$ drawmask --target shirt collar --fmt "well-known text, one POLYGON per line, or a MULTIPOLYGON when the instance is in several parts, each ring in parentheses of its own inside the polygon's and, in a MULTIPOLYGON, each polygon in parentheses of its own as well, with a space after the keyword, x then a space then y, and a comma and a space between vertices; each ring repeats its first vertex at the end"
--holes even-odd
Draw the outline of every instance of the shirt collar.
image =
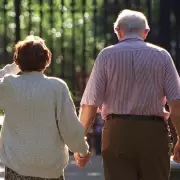
POLYGON ((143 40, 139 35, 135 34, 128 34, 130 35, 126 35, 124 38, 119 41, 120 42, 128 40, 139 40, 143 41, 143 40))

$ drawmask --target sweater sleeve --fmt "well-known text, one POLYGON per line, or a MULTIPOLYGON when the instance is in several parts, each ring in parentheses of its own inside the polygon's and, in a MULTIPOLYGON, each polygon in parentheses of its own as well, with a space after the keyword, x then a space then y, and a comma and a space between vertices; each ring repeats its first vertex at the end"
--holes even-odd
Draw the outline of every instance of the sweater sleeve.
POLYGON ((19 73, 20 71, 19 67, 14 63, 6 65, 3 69, 0 69, 0 78, 2 78, 7 75, 10 74, 15 75, 19 73))
POLYGON ((3 78, 7 75, 15 75, 19 73, 20 71, 20 70, 16 64, 14 62, 13 64, 9 64, 7 65, 2 69, 0 69, 0 109, 3 109, 3 111, 6 106, 8 102, 8 98, 9 98, 11 97, 7 96, 8 89, 6 84, 5 82, 5 78, 3 78))
POLYGON ((64 142, 72 152, 77 152, 82 154, 86 155, 89 148, 89 147, 84 137, 84 129, 79 120, 78 119, 73 101, 70 94, 69 90, 66 84, 64 82, 63 87, 62 97, 57 103, 57 109, 59 125, 60 132, 64 142))

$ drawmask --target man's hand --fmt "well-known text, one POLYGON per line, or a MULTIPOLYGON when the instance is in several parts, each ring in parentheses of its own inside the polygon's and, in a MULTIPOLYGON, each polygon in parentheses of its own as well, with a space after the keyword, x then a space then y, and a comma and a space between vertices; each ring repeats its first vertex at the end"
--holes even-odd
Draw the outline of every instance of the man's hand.
POLYGON ((81 157, 79 153, 74 153, 74 157, 76 161, 76 165, 80 168, 86 167, 84 166, 88 163, 86 162, 89 162, 90 156, 90 152, 87 153, 89 154, 85 155, 87 156, 81 157))
POLYGON ((173 160, 178 163, 180 163, 180 140, 179 138, 174 148, 174 153, 173 160))

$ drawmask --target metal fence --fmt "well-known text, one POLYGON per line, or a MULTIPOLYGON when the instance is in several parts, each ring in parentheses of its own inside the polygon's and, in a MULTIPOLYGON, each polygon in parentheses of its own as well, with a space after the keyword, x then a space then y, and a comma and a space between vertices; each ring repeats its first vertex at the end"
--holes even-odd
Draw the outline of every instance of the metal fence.
POLYGON ((46 73, 63 78, 68 84, 75 100, 78 102, 82 94, 88 77, 97 54, 103 47, 118 42, 113 31, 113 23, 120 11, 126 8, 140 10, 147 15, 151 28, 151 32, 147 40, 158 45, 160 45, 167 49, 173 55, 176 66, 180 73, 179 45, 180 23, 180 12, 178 8, 180 7, 180 0, 13 0, 0 0, 0 52, 1 64, 5 64, 12 59, 13 47, 14 43, 30 34, 38 35, 45 39, 48 46, 51 50, 53 54, 52 64, 46 73))

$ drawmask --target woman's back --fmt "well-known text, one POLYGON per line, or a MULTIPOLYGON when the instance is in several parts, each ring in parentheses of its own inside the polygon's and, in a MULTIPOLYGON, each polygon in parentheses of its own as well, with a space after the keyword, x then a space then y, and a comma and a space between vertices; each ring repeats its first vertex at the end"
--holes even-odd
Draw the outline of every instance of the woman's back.
MULTIPOLYGON (((67 149, 64 143, 60 137, 59 139, 59 134, 56 122, 56 116, 55 111, 56 107, 56 99, 60 100, 61 98, 63 87, 63 83, 55 78, 49 78, 41 73, 37 72, 32 72, 17 76, 10 76, 4 78, 4 85, 7 90, 8 91, 4 91, 3 96, 6 101, 4 104, 5 115, 6 113, 5 120, 3 126, 2 133, 3 147, 7 150, 4 158, 11 163, 16 162, 17 166, 15 170, 19 171, 20 164, 24 165, 21 169, 25 166, 29 173, 31 168, 33 172, 38 168, 42 169, 44 172, 44 168, 49 168, 57 166, 62 163, 62 166, 67 163, 67 158, 65 161, 62 156, 62 152, 67 153, 67 149), (57 98, 56 96, 60 96, 57 98)), ((51 176, 49 171, 47 174, 51 176)))

